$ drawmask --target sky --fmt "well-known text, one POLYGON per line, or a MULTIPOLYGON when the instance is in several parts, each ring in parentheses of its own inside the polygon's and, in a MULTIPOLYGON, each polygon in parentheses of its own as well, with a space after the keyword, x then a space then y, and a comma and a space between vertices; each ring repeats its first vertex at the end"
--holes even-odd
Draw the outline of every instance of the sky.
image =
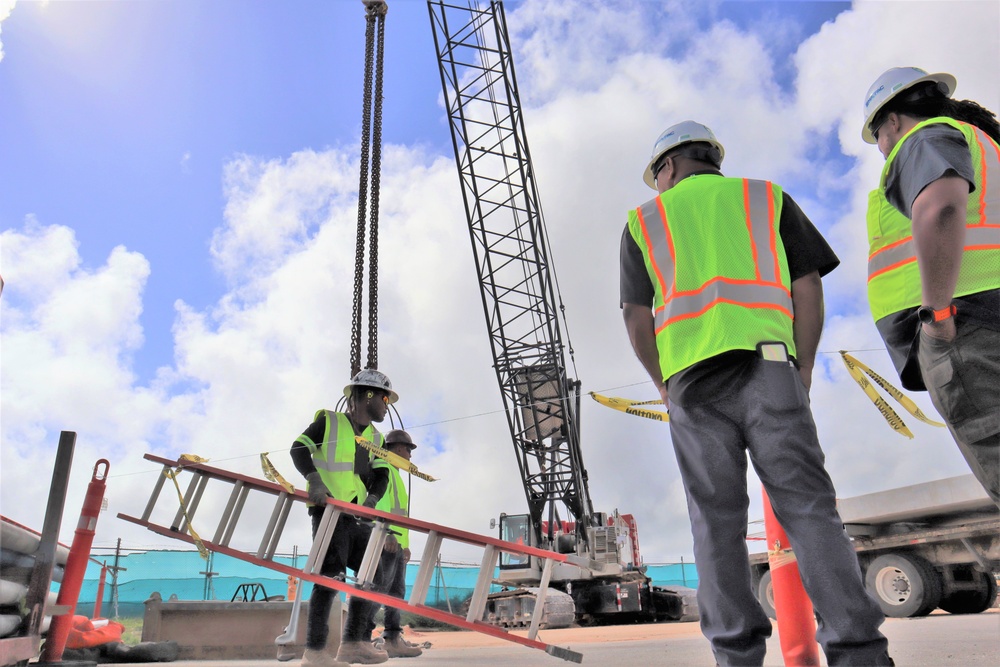
MULTIPOLYGON (((108 459, 107 508, 98 521, 94 546, 137 549, 186 547, 116 518, 117 513, 140 515, 160 469, 141 457, 198 454, 220 467, 259 477, 261 451, 294 484, 302 484, 286 451, 320 408, 333 408, 347 380, 361 127, 364 9, 357 1, 165 0, 32 2, 0 0, 0 367, 0 513, 40 530, 60 430, 75 431, 78 439, 60 539, 69 544, 95 461, 108 459)), ((864 208, 884 159, 860 138, 863 96, 874 79, 888 67, 910 65, 957 76, 957 95, 1000 110, 1000 2, 664 2, 527 0, 505 4, 527 134, 582 390, 642 400, 658 396, 629 347, 618 304, 618 245, 627 210, 651 198, 640 177, 657 134, 673 123, 692 118, 709 125, 726 148, 726 174, 774 180, 792 195, 832 245, 843 263, 825 279, 826 323, 810 396, 830 475, 842 498, 969 472, 948 433, 901 414, 915 435, 911 441, 892 432, 845 370, 836 351, 844 348, 886 378, 896 378, 866 306, 864 208)), ((380 224, 379 367, 391 377, 402 421, 419 445, 412 460, 439 482, 412 481, 412 516, 485 535, 498 514, 527 510, 494 372, 425 2, 392 0, 387 16, 380 224)), ((581 417, 583 453, 596 510, 634 514, 646 563, 691 561, 692 547, 684 497, 666 425, 610 410, 584 396, 581 417)), ((285 532, 280 549, 308 549, 308 520, 299 515, 285 532)), ((761 518, 759 481, 750 473, 750 518, 761 518)), ((445 544, 444 560, 477 561, 461 547, 445 544)), ((909 394, 927 415, 937 416, 925 393, 909 394)))

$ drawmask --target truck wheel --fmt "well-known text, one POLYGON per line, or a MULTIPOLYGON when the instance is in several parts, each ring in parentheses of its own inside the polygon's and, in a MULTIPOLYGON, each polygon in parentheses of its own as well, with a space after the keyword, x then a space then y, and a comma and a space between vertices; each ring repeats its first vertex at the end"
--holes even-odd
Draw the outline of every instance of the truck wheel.
POLYGON ((886 554, 876 558, 868 567, 865 578, 866 588, 878 602, 884 613, 888 616, 898 618, 924 616, 937 607, 941 600, 942 590, 941 577, 933 567, 921 557, 907 554, 886 554))
POLYGON ((774 597, 771 572, 768 569, 762 576, 757 588, 757 597, 761 606, 768 617, 775 620, 777 619, 774 603, 774 597))
POLYGON ((980 613, 991 607, 997 596, 997 583, 992 573, 976 572, 978 587, 974 590, 959 590, 945 597, 940 604, 941 609, 952 614, 967 614, 980 613))

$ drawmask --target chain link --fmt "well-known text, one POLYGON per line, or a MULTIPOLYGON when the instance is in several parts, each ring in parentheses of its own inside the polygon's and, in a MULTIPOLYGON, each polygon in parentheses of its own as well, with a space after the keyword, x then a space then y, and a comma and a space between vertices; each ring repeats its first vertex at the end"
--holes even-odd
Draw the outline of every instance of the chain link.
POLYGON ((362 331, 362 311, 366 224, 367 199, 372 97, 372 66, 374 43, 374 24, 377 16, 372 5, 366 4, 366 33, 361 144, 357 234, 352 316, 352 331, 350 366, 350 377, 354 377, 360 370, 360 355, 362 331))
POLYGON ((370 258, 369 289, 369 332, 367 368, 377 369, 378 365, 378 288, 378 229, 381 159, 382 106, 384 38, 385 14, 383 10, 378 23, 378 31, 375 75, 373 133, 372 142, 372 159, 370 211, 370 239, 369 254, 370 258))

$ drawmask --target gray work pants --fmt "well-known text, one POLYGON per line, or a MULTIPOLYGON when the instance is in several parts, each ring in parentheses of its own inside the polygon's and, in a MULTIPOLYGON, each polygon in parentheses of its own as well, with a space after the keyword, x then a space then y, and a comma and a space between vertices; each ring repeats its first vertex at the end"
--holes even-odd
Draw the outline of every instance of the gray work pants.
POLYGON ((959 315, 956 320, 957 336, 953 341, 943 341, 927 335, 921 328, 918 350, 918 363, 933 404, 945 421, 959 449, 965 458, 971 470, 995 503, 1000 507, 1000 332, 976 324, 964 319, 959 315))
POLYGON ((745 538, 748 518, 747 454, 763 484, 778 519, 788 535, 797 559, 803 583, 819 617, 817 637, 830 665, 890 665, 886 639, 878 629, 885 617, 863 586, 858 560, 835 507, 835 492, 825 466, 806 392, 796 369, 787 362, 756 360, 743 385, 734 387, 709 403, 686 407, 670 404, 670 431, 687 498, 699 583, 697 592, 703 633, 710 642, 718 665, 762 665, 765 653, 765 639, 771 635, 771 624, 753 593, 745 538))

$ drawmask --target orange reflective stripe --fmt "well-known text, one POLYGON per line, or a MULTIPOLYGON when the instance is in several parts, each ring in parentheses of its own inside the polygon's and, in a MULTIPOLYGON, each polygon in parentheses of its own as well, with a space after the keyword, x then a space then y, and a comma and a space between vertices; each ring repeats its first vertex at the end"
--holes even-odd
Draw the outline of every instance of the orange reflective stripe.
MULTIPOLYGON (((653 271, 656 275, 656 279, 660 284, 660 293, 665 296, 673 289, 674 269, 673 265, 674 255, 674 248, 670 238, 670 232, 667 228, 666 221, 667 217, 663 210, 663 205, 658 196, 657 198, 647 202, 634 211, 639 219, 639 225, 642 230, 642 237, 646 243, 646 247, 650 249, 649 256, 649 262, 653 267, 653 271), (647 216, 655 221, 658 212, 663 229, 663 235, 657 234, 655 243, 651 238, 646 220, 647 216), (670 285, 663 278, 663 272, 660 267, 658 259, 662 259, 671 262, 670 266, 665 267, 670 278, 670 285), (668 251, 663 253, 664 247, 668 251)), ((663 310, 662 303, 656 310, 663 310)))
POLYGON ((667 326, 681 320, 699 316, 715 305, 723 302, 747 308, 765 308, 777 310, 792 319, 793 306, 790 291, 781 285, 768 284, 760 281, 743 280, 715 277, 696 290, 675 293, 668 301, 670 306, 656 313, 655 328, 657 333, 667 326))
POLYGON ((759 262, 759 256, 755 239, 753 221, 755 217, 750 192, 750 183, 748 179, 743 179, 744 201, 744 205, 748 235, 750 243, 750 248, 753 259, 756 280, 760 281, 761 276, 759 262))
POLYGON ((777 237, 773 223, 775 211, 772 182, 744 179, 744 205, 747 218, 747 227, 757 280, 769 284, 781 284, 781 279, 777 248, 777 237), (761 249, 765 249, 763 255, 761 249))
MULTIPOLYGON (((872 254, 869 259, 868 269, 870 281, 882 274, 897 268, 908 263, 916 261, 915 246, 912 235, 893 243, 872 254)), ((1000 249, 1000 225, 992 224, 967 225, 964 251, 995 249, 1000 249)))
POLYGON ((1000 220, 1000 184, 992 182, 991 176, 997 176, 1000 171, 1000 149, 979 127, 966 123, 961 123, 971 129, 978 148, 980 158, 979 171, 980 178, 978 198, 978 224, 986 224, 988 220, 1000 220))

